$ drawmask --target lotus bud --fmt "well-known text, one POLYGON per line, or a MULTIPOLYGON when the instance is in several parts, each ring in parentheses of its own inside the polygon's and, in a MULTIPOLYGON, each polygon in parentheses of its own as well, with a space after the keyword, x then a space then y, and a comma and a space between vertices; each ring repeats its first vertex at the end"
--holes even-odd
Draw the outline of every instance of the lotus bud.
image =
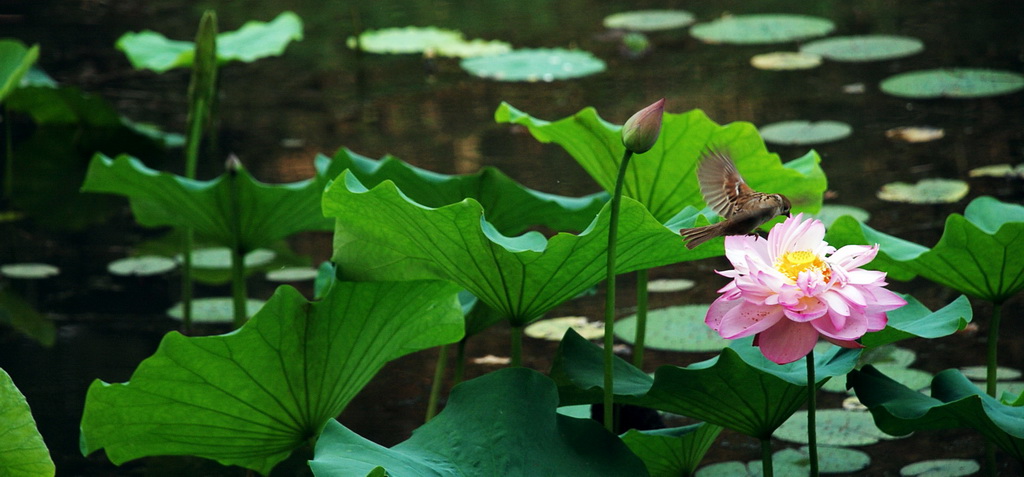
POLYGON ((234 154, 230 154, 228 158, 225 162, 225 168, 230 174, 235 174, 243 168, 243 166, 239 158, 234 154))
POLYGON ((651 149, 656 142, 661 129, 665 98, 663 98, 639 111, 629 118, 623 126, 621 131, 623 144, 627 150, 638 154, 646 152, 651 149))

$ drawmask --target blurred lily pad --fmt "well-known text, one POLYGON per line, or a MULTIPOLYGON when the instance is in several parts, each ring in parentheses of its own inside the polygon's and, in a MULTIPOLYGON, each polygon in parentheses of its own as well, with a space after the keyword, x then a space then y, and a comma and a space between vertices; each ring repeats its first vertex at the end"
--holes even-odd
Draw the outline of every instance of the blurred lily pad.
POLYGON ((604 336, 604 326, 603 322, 592 322, 583 316, 568 316, 555 318, 540 320, 530 324, 524 329, 524 333, 531 338, 553 341, 560 341, 567 330, 571 328, 584 338, 590 340, 599 339, 604 336))
POLYGON ((827 38, 814 41, 801 46, 800 51, 806 53, 815 54, 830 60, 844 62, 862 62, 886 60, 910 56, 924 50, 924 43, 913 37, 887 35, 858 35, 827 38))
POLYGON ((822 121, 793 120, 773 123, 758 128, 762 137, 767 142, 785 145, 804 145, 824 143, 835 141, 848 137, 852 131, 852 127, 846 123, 828 120, 822 121))
POLYGON ((976 461, 969 459, 938 459, 922 461, 905 466, 900 469, 900 475, 904 477, 954 477, 970 475, 974 474, 980 470, 980 466, 976 461))
POLYGON ((886 201, 919 204, 932 204, 957 202, 966 196, 969 190, 968 184, 964 181, 949 179, 924 179, 914 184, 896 182, 883 185, 877 193, 878 198, 886 201))
POLYGON ((750 61, 751 65, 758 69, 779 71, 786 70, 799 70, 817 68, 822 62, 821 56, 802 52, 795 52, 781 51, 776 52, 761 54, 752 57, 750 61))
POLYGON ((648 281, 648 292, 657 293, 661 293, 674 292, 686 290, 694 287, 696 283, 692 280, 684 279, 657 279, 648 281))
MULTIPOLYGON (((856 412, 839 409, 819 409, 816 414, 817 437, 819 446, 859 446, 875 444, 881 440, 898 438, 886 434, 876 427, 870 413, 856 412)), ((807 412, 802 410, 796 412, 781 426, 777 429, 773 436, 784 441, 807 444, 807 412)))
POLYGON ((311 267, 287 267, 267 272, 266 277, 267 281, 280 282, 288 282, 309 281, 317 278, 319 271, 311 267))
MULTIPOLYGON (((961 373, 967 378, 972 380, 983 381, 987 379, 987 368, 984 366, 968 366, 960 368, 961 373)), ((1001 381, 1006 380, 1012 380, 1020 378, 1022 374, 1020 370, 1013 368, 999 366, 996 371, 996 379, 1001 381)))
POLYGON ((706 43, 763 44, 791 42, 827 35, 836 27, 831 21, 823 18, 801 15, 777 14, 753 14, 728 16, 706 23, 697 24, 691 28, 691 34, 706 43))
POLYGON ((433 27, 420 27, 410 26, 402 28, 387 28, 376 30, 369 30, 362 33, 358 39, 351 37, 347 40, 347 45, 351 48, 359 47, 364 51, 375 53, 396 54, 405 54, 422 53, 428 50, 438 49, 444 45, 464 42, 463 32, 433 27))
POLYGON ((870 213, 862 208, 847 205, 835 204, 823 204, 819 212, 812 214, 814 218, 820 220, 827 228, 838 218, 845 215, 849 215, 859 222, 867 222, 870 217, 870 213))
MULTIPOLYGON (((859 450, 828 446, 819 446, 819 470, 822 474, 831 473, 854 473, 867 468, 871 461, 870 456, 859 450)), ((809 454, 806 446, 797 449, 787 448, 774 453, 772 458, 775 475, 784 476, 804 476, 809 474, 809 454)), ((762 476, 762 464, 760 460, 744 463, 733 461, 719 463, 706 466, 699 470, 694 476, 698 477, 735 477, 739 476, 758 477, 762 476)))
POLYGON ((644 10, 616 13, 604 18, 603 24, 607 28, 646 32, 676 29, 686 27, 695 22, 695 17, 692 13, 682 10, 644 10))
POLYGON ((521 49, 502 54, 464 59, 461 63, 461 67, 474 76, 500 81, 550 82, 555 80, 570 79, 596 74, 605 70, 606 66, 603 61, 586 51, 558 49, 521 49))
MULTIPOLYGON (((231 269, 231 250, 226 247, 211 247, 192 250, 192 266, 196 268, 205 269, 231 269)), ((264 248, 260 248, 247 253, 244 258, 244 263, 247 268, 257 267, 268 264, 275 258, 276 254, 274 251, 264 248)), ((180 254, 175 258, 180 262, 182 258, 180 254)))
POLYGON ((107 267, 108 272, 114 275, 125 276, 149 276, 162 274, 174 269, 178 265, 175 260, 164 256, 148 255, 143 256, 127 257, 110 262, 107 267))
POLYGON ((495 55, 506 53, 512 51, 512 47, 509 43, 495 40, 474 39, 467 41, 445 43, 438 46, 434 52, 438 56, 462 58, 466 58, 495 55))
POLYGON ((58 275, 60 271, 58 267, 52 265, 40 263, 16 263, 12 264, 7 264, 0 266, 0 274, 9 278, 16 279, 43 279, 58 275))
POLYGON ((944 137, 944 130, 940 128, 920 126, 902 127, 892 128, 884 132, 887 138, 899 140, 911 143, 929 142, 940 139, 944 137))
MULTIPOLYGON (((221 323, 228 324, 233 323, 234 317, 233 302, 231 297, 213 297, 196 299, 192 303, 192 322, 197 323, 221 323)), ((246 299, 246 316, 254 316, 264 305, 266 301, 255 299, 246 299)), ((171 318, 181 321, 183 313, 183 305, 179 302, 166 311, 171 318)))
MULTIPOLYGON (((646 348, 673 351, 700 352, 718 351, 728 346, 729 342, 721 337, 704 323, 709 305, 684 305, 652 310, 648 312, 645 343, 646 348)), ((632 315, 616 321, 615 333, 618 338, 629 343, 633 343, 636 333, 636 316, 632 315)))
POLYGON ((880 85, 881 90, 888 94, 901 97, 918 99, 946 97, 951 98, 967 98, 1004 95, 1024 89, 1024 75, 1015 72, 987 69, 965 68, 946 68, 915 71, 896 75, 883 80, 880 85))
POLYGON ((1007 164, 998 164, 976 168, 969 171, 969 177, 991 177, 1010 178, 1015 177, 1020 178, 1024 178, 1024 163, 1023 163, 1016 166, 1014 166, 1007 164))

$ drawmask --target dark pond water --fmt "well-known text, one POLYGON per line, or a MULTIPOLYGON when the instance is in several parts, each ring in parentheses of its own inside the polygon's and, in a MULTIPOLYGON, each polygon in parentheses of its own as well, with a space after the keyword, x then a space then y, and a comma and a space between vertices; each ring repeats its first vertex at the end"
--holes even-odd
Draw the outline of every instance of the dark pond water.
MULTIPOLYGON (((203 9, 217 8, 222 30, 235 29, 248 19, 269 20, 284 10, 294 10, 305 22, 305 40, 290 46, 285 55, 251 64, 231 64, 223 70, 219 149, 236 154, 258 178, 272 183, 310 177, 312 157, 346 147, 373 158, 391 153, 415 165, 444 173, 472 172, 483 166, 496 166, 531 188, 576 196, 598 190, 590 178, 557 146, 539 144, 523 131, 493 123, 492 114, 502 100, 543 119, 558 119, 592 105, 609 121, 621 123, 635 110, 663 96, 671 113, 700 108, 718 122, 749 121, 759 125, 788 119, 839 120, 854 126, 852 137, 816 147, 829 180, 830 202, 859 206, 871 212, 873 227, 928 246, 936 243, 946 214, 962 211, 969 199, 985 193, 1019 203, 1024 193, 1020 183, 974 180, 969 198, 948 206, 893 205, 874 198, 882 183, 937 177, 966 179, 968 170, 982 165, 1024 162, 1024 93, 985 99, 910 101, 880 94, 877 82, 896 72, 947 66, 1024 70, 1024 8, 1016 1, 843 1, 603 2, 576 0, 380 1, 356 3, 305 0, 266 2, 47 0, 7 0, 0 8, 3 35, 42 45, 41 65, 58 81, 107 98, 124 116, 177 132, 185 127, 187 72, 134 72, 112 44, 123 32, 152 29, 177 39, 190 39, 203 9), (748 66, 753 54, 793 49, 793 45, 747 46, 703 45, 684 32, 653 34, 654 50, 640 59, 626 59, 600 23, 607 14, 641 8, 686 8, 703 21, 730 13, 802 13, 827 17, 837 24, 837 34, 887 33, 914 36, 926 42, 926 52, 906 59, 866 64, 826 63, 818 69, 796 72, 766 72, 748 66), (502 39, 518 47, 580 47, 606 60, 609 71, 589 78, 555 83, 506 84, 474 79, 461 71, 456 62, 440 59, 427 68, 420 56, 355 56, 344 44, 356 25, 368 28, 427 24, 462 30, 470 38, 502 39), (886 139, 887 128, 915 125, 943 127, 944 139, 919 145, 886 139), (864 84, 863 94, 844 94, 844 85, 864 84)), ((105 274, 105 262, 127 255, 135 244, 159 234, 136 226, 124 204, 105 223, 72 232, 42 227, 34 218, 0 225, 0 263, 42 261, 59 265, 64 273, 32 289, 37 306, 58 324, 57 343, 48 350, 5 328, 0 330, 0 363, 26 395, 61 475, 122 475, 240 474, 197 459, 159 457, 114 468, 101 456, 83 458, 77 450, 79 422, 86 388, 93 379, 122 382, 177 323, 161 315, 175 299, 176 280, 117 281, 105 274)), ((404 440, 422 422, 436 351, 427 351, 390 363, 341 416, 341 421, 360 434, 387 446, 404 440)), ((865 448, 874 459, 869 475, 898 475, 899 467, 920 458, 959 457, 983 460, 982 442, 973 431, 938 431, 865 448)), ((933 373, 951 367, 983 364, 989 306, 975 301, 977 331, 930 342, 908 342, 919 353, 916 367, 933 373)), ((724 280, 710 273, 725 262, 710 260, 651 271, 652 277, 695 278, 700 286, 687 292, 652 295, 652 307, 711 301, 724 280)), ((1006 305, 999 361, 1006 366, 1024 368, 1019 296, 1006 305)), ((757 459, 758 448, 754 439, 726 432, 706 460, 757 459)), ((499 325, 469 343, 469 357, 507 353, 508 330, 499 325)), ((303 234, 290 241, 292 248, 318 262, 330 257, 329 234, 303 234)), ((948 303, 956 294, 921 281, 893 284, 933 307, 948 303)), ((527 339, 525 365, 545 371, 556 345, 527 339)), ((567 303, 550 314, 601 315, 602 294, 567 303)), ((685 365, 711 356, 654 352, 647 361, 649 370, 666 363, 685 365)), ((633 278, 623 277, 622 314, 630 312, 633 278)), ((286 475, 302 472, 304 456, 298 454, 276 473, 286 475)), ((274 287, 254 277, 249 294, 266 298, 274 287)), ((787 160, 804 154, 806 147, 769 147, 787 160)), ((219 173, 220 158, 202 167, 205 178, 219 173)), ((839 406, 839 396, 822 395, 822 408, 839 406)), ((494 369, 470 364, 468 378, 494 369)), ((178 170, 179 158, 172 152, 165 168, 178 170)), ((225 294, 226 289, 199 288, 202 295, 225 294)), ((1021 471, 1005 462, 1007 476, 1021 471)))

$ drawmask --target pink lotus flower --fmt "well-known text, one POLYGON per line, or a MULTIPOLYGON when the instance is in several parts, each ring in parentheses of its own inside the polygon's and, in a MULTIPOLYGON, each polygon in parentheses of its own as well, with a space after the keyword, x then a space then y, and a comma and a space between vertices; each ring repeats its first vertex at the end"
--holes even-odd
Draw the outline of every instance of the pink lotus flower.
POLYGON ((713 302, 706 316, 706 324, 728 340, 754 335, 754 343, 768 359, 779 364, 792 362, 809 354, 820 336, 837 345, 851 348, 862 347, 855 341, 866 333, 883 329, 887 322, 886 312, 906 305, 905 300, 885 288, 885 273, 857 268, 871 261, 877 254, 878 246, 848 245, 837 250, 824 241, 825 228, 821 222, 813 219, 804 220, 801 213, 773 227, 767 239, 753 236, 726 236, 725 241, 726 256, 735 268, 718 273, 734 280, 718 291, 723 294, 713 302))

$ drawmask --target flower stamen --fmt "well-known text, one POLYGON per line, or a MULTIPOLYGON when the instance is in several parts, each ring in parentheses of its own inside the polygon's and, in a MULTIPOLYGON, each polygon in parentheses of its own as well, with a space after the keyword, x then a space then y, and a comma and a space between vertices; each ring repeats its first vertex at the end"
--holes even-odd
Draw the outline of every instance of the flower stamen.
POLYGON ((816 272, 820 274, 824 282, 827 283, 831 280, 831 269, 827 263, 820 257, 811 251, 805 250, 788 252, 775 260, 774 268, 782 273, 795 283, 800 273, 806 271, 816 272))

